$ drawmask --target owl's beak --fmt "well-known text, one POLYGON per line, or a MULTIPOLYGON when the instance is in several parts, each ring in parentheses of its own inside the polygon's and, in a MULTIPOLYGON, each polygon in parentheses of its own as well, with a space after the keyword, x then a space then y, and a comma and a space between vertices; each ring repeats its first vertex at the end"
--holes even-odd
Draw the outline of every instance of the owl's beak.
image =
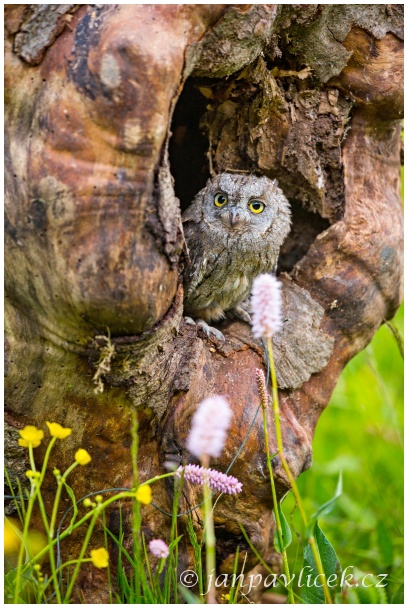
POLYGON ((230 212, 230 224, 232 228, 236 227, 238 225, 242 222, 242 217, 238 209, 234 207, 233 207, 230 212))

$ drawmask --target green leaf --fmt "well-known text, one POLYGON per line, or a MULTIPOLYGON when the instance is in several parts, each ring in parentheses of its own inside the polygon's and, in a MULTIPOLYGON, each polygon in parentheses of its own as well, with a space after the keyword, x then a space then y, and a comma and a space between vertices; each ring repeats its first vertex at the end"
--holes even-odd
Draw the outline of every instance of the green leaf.
POLYGON ((280 502, 278 505, 278 512, 281 524, 282 532, 283 547, 282 548, 278 532, 277 527, 275 528, 274 539, 274 543, 275 549, 278 553, 282 553, 292 542, 292 535, 291 530, 283 513, 282 508, 280 502))
POLYGON ((136 569, 136 563, 132 558, 123 545, 123 535, 121 535, 121 540, 117 539, 107 527, 106 531, 113 541, 117 546, 119 550, 119 554, 118 559, 121 565, 122 559, 122 555, 124 555, 129 562, 130 565, 135 569, 136 569))
POLYGON ((168 547, 169 547, 169 552, 171 553, 172 551, 176 546, 179 542, 183 535, 180 535, 171 542, 168 547))
MULTIPOLYGON (((36 582, 35 578, 33 576, 32 570, 27 570, 20 579, 20 588, 18 598, 18 604, 26 604, 30 602, 36 582)), ((14 596, 17 568, 6 573, 4 579, 4 604, 14 604, 14 596)))
POLYGON ((340 472, 338 481, 334 496, 328 501, 319 507, 316 512, 312 516, 312 521, 318 519, 324 514, 328 514, 333 508, 336 502, 342 493, 342 472, 340 472))
POLYGON ((399 586, 393 595, 390 602, 392 604, 403 604, 404 602, 404 584, 400 584, 399 586))
POLYGON ((386 589, 383 585, 386 585, 386 580, 383 581, 375 575, 361 571, 357 568, 354 567, 353 571, 353 575, 355 583, 353 587, 347 588, 345 590, 347 603, 350 603, 350 599, 353 603, 366 604, 389 604, 386 589))
POLYGON ((377 525, 377 530, 378 544, 382 557, 384 567, 391 566, 393 562, 393 544, 392 539, 389 534, 387 528, 382 520, 380 520, 377 525))
POLYGON ((203 602, 198 598, 187 588, 180 584, 178 586, 180 594, 184 597, 183 598, 187 604, 202 604, 203 602))
MULTIPOLYGON (((304 559, 301 583, 301 598, 303 603, 312 604, 324 604, 325 602, 321 578, 318 571, 310 545, 307 542, 304 548, 304 559)), ((316 521, 314 525, 314 535, 331 595, 335 593, 340 584, 342 570, 335 551, 316 521)))
POLYGON ((64 481, 64 486, 71 499, 73 507, 73 515, 71 519, 70 524, 68 528, 69 534, 71 534, 76 517, 78 513, 78 510, 75 496, 73 491, 69 485, 65 482, 64 481))

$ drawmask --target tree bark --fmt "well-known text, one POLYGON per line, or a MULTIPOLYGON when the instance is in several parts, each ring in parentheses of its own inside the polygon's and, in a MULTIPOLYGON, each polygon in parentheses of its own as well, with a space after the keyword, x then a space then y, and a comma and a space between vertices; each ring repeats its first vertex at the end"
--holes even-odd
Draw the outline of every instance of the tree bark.
MULTIPOLYGON (((183 320, 182 269, 188 261, 179 215, 213 171, 247 171, 276 178, 292 205, 293 229, 282 249, 279 270, 284 287, 284 330, 275 339, 284 444, 290 467, 296 476, 310 466, 314 428, 346 363, 367 345, 382 322, 393 317, 402 297, 402 228, 400 190, 400 120, 402 116, 402 5, 8 5, 6 9, 6 345, 7 349, 6 408, 10 434, 26 423, 44 427, 47 419, 75 429, 71 437, 56 445, 51 465, 63 469, 71 463, 77 446, 89 450, 93 463, 76 470, 73 485, 78 498, 101 488, 131 486, 130 415, 136 407, 140 426, 140 479, 162 472, 166 458, 189 459, 184 446, 192 414, 201 398, 216 393, 227 395, 235 415, 224 455, 212 466, 225 471, 244 440, 259 403, 254 372, 264 361, 261 344, 252 339, 249 327, 240 322, 223 322, 226 345, 212 343, 183 320)), ((237 545, 242 558, 248 548, 238 525, 242 522, 256 548, 267 557, 271 555, 271 500, 263 444, 262 420, 260 415, 231 471, 245 486, 240 497, 221 497, 215 510, 219 572, 231 569, 237 545)), ((146 538, 167 537, 170 519, 150 506, 144 512, 146 538)), ((170 512, 171 486, 154 485, 154 503, 170 512)), ((186 487, 180 509, 184 511, 201 502, 200 491, 186 487)), ((278 462, 274 468, 279 496, 288 490, 288 479, 278 462)), ((193 520, 200 531, 201 511, 196 509, 193 520)), ((18 468, 23 454, 11 451, 18 468)), ((53 500, 52 482, 47 487, 47 501, 53 500)), ((181 565, 190 563, 186 545, 181 565)), ((45 449, 35 450, 40 461, 45 449)))

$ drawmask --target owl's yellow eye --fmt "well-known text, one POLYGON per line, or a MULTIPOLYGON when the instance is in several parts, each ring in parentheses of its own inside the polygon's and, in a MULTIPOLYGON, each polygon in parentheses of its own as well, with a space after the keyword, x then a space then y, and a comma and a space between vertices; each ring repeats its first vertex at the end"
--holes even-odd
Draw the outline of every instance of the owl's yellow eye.
POLYGON ((219 207, 223 207, 228 201, 228 199, 226 195, 220 192, 218 192, 214 197, 214 202, 215 206, 219 207))
POLYGON ((249 202, 249 208, 253 213, 258 214, 262 212, 264 210, 265 206, 263 202, 256 200, 249 202))

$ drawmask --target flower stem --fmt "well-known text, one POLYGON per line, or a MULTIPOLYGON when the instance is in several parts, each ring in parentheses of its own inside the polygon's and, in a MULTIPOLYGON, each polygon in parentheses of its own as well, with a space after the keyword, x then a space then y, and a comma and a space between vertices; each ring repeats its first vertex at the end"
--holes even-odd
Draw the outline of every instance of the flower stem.
MULTIPOLYGON (((111 566, 110 561, 109 559, 108 564, 107 571, 108 585, 110 604, 113 604, 112 584, 111 575, 111 566)), ((108 544, 107 529, 106 514, 105 510, 102 510, 102 520, 103 526, 104 542, 105 548, 108 552, 108 544)), ((92 561, 92 558, 88 558, 88 559, 92 561)))
MULTIPOLYGON (((210 584, 208 590, 208 604, 217 604, 215 589, 216 561, 215 548, 216 542, 213 517, 212 512, 212 494, 208 483, 203 483, 204 503, 205 540, 206 550, 206 572, 207 580, 210 576, 210 584)), ((209 468, 209 456, 203 455, 201 459, 202 467, 209 468)))
POLYGON ((15 604, 22 603, 22 597, 19 602, 20 582, 22 571, 22 566, 25 547, 27 543, 28 535, 28 530, 34 505, 35 495, 35 491, 33 491, 33 481, 31 481, 32 485, 32 490, 30 495, 26 513, 20 547, 19 551, 16 571, 16 575, 14 593, 14 598, 13 603, 15 604))
MULTIPOLYGON (((39 505, 42 518, 47 535, 48 543, 47 548, 48 546, 50 564, 51 574, 51 580, 53 581, 57 602, 58 604, 62 603, 61 595, 57 576, 56 572, 56 568, 54 552, 54 548, 52 542, 51 525, 48 525, 47 515, 39 487, 36 496, 38 500, 39 505)), ((54 502, 54 507, 57 500, 57 497, 54 502)))
POLYGON ((284 549, 283 532, 278 507, 278 502, 277 498, 270 453, 269 446, 269 442, 267 426, 266 408, 263 407, 263 424, 264 430, 265 448, 267 460, 267 464, 271 483, 271 487, 273 499, 273 507, 281 551, 283 564, 285 573, 288 583, 288 592, 289 602, 294 605, 295 602, 292 586, 292 582, 290 578, 290 573, 286 550, 284 549))
POLYGON ((52 541, 54 536, 54 530, 56 522, 57 512, 58 514, 58 508, 61 496, 62 490, 64 486, 68 475, 78 464, 77 462, 74 462, 64 473, 61 477, 58 473, 57 480, 57 489, 56 496, 54 501, 53 508, 50 525, 49 534, 49 540, 52 541))
MULTIPOLYGON (((29 500, 25 516, 23 530, 17 563, 15 584, 14 597, 14 603, 19 603, 18 598, 20 590, 20 583, 22 571, 22 566, 25 548, 27 546, 28 538, 28 531, 32 513, 34 506, 36 497, 39 491, 43 476, 40 475, 40 478, 31 478, 31 487, 29 500)), ((29 451, 29 458, 32 471, 36 472, 36 468, 34 459, 32 443, 29 443, 28 449, 29 451)), ((46 457, 49 454, 51 447, 51 441, 46 453, 46 457)))
POLYGON ((41 485, 44 478, 47 467, 50 454, 53 447, 55 443, 57 438, 53 436, 50 442, 47 447, 46 453, 45 454, 41 471, 40 480, 40 485, 41 485))
MULTIPOLYGON (((54 550, 52 543, 54 536, 54 532, 58 510, 60 500, 63 487, 64 487, 67 475, 79 464, 75 461, 66 471, 63 476, 58 475, 57 482, 57 491, 55 496, 51 518, 50 525, 46 525, 48 540, 49 553, 51 572, 52 578, 54 582, 54 587, 58 604, 62 604, 62 600, 57 577, 54 550)), ((45 468, 48 462, 49 453, 53 443, 56 438, 53 437, 46 455, 43 466, 43 472, 45 472, 45 468)), ((41 498, 40 503, 40 507, 44 513, 43 518, 45 524, 46 522, 45 510, 41 498)), ((40 493, 38 497, 40 500, 40 493)))
POLYGON ((160 475, 156 475, 156 476, 148 480, 143 482, 139 487, 150 485, 157 481, 170 477, 174 477, 176 475, 177 471, 171 471, 173 472, 165 473, 160 475))
MULTIPOLYGON (((141 531, 141 509, 140 502, 135 498, 132 499, 132 530, 133 544, 134 560, 136 564, 142 562, 141 531)), ((139 426, 136 412, 132 412, 132 429, 131 433, 132 437, 131 451, 133 474, 133 484, 136 492, 139 486, 138 458, 139 442, 138 434, 139 426)), ((137 603, 141 602, 144 570, 135 571, 134 582, 134 596, 137 603)))
POLYGON ((54 548, 52 543, 54 535, 54 531, 56 520, 62 489, 67 476, 79 463, 74 462, 67 470, 62 477, 57 480, 57 491, 54 501, 50 525, 48 525, 47 517, 40 490, 47 469, 50 453, 58 437, 53 436, 47 448, 44 458, 36 493, 45 529, 46 529, 48 541, 48 546, 51 574, 52 581, 53 580, 57 603, 61 604, 62 600, 56 572, 56 568, 54 552, 54 548))
POLYGON ((84 556, 88 546, 95 524, 98 517, 101 511, 101 505, 98 505, 95 509, 92 518, 85 536, 77 562, 71 579, 66 593, 64 599, 63 603, 69 603, 70 598, 81 564, 84 560, 84 556))
POLYGON ((267 346, 272 386, 273 406, 278 454, 294 494, 305 528, 307 536, 307 540, 312 550, 318 572, 321 576, 323 583, 323 589, 326 603, 333 604, 326 578, 316 541, 313 535, 307 534, 308 524, 306 515, 301 497, 295 480, 284 455, 284 450, 281 431, 280 420, 280 414, 278 392, 272 345, 272 341, 269 337, 267 340, 267 346))
MULTIPOLYGON (((178 509, 182 492, 182 489, 184 481, 184 475, 183 472, 180 478, 175 477, 174 482, 174 495, 172 507, 172 515, 171 534, 170 538, 172 543, 177 539, 178 531, 178 509)), ((173 603, 178 603, 178 586, 177 575, 175 576, 179 562, 178 557, 178 543, 176 543, 169 559, 168 564, 168 569, 173 579, 173 603)), ((171 585, 169 585, 169 593, 171 590, 171 585)), ((171 598, 169 596, 169 603, 171 598)))

